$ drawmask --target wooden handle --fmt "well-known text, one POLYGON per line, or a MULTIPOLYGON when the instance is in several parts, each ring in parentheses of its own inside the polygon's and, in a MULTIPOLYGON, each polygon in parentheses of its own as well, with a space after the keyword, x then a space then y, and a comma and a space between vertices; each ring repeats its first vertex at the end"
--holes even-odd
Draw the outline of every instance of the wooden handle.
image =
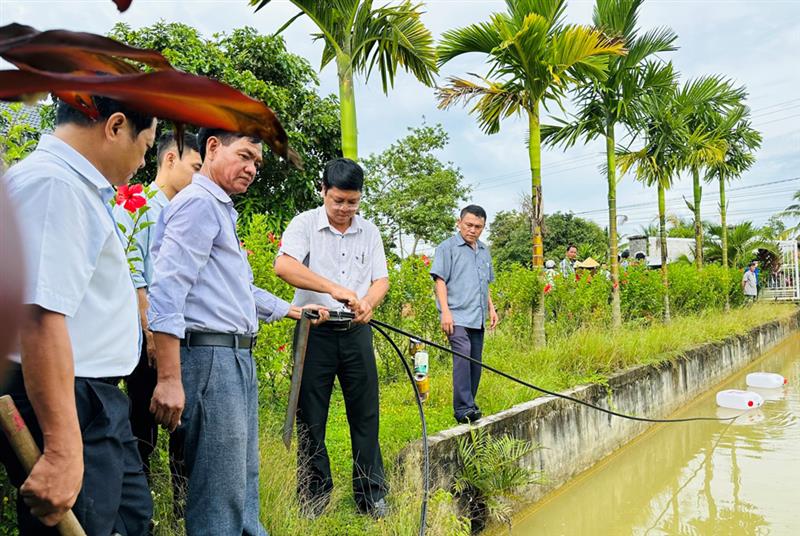
MULTIPOLYGON (((27 476, 41 455, 41 453, 13 400, 9 395, 2 395, 0 399, 0 425, 24 470, 27 476)), ((72 511, 68 510, 56 527, 62 536, 86 536, 85 532, 72 511)))

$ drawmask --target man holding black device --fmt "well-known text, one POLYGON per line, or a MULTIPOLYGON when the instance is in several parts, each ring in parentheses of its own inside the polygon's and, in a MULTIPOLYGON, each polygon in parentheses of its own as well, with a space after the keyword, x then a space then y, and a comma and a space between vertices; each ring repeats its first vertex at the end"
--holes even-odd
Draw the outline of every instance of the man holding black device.
POLYGON ((334 378, 338 377, 344 397, 353 451, 353 484, 355 501, 360 511, 378 518, 387 514, 385 477, 379 442, 378 379, 369 320, 388 290, 388 272, 382 240, 377 227, 357 214, 363 186, 363 169, 352 160, 341 158, 328 162, 323 173, 323 206, 297 215, 286 229, 275 265, 276 274, 296 288, 293 304, 301 307, 310 303, 318 303, 330 309, 330 321, 310 329, 300 392, 297 418, 298 440, 298 494, 307 515, 317 517, 327 505, 333 485, 325 439, 325 430, 334 378), (343 303, 351 310, 345 312, 343 303))

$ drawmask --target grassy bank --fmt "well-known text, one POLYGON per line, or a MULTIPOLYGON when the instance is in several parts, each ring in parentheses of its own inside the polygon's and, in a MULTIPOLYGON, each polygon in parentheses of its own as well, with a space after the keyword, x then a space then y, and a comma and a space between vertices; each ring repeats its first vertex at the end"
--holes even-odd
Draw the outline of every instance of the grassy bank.
MULTIPOLYGON (((413 466, 400 470, 395 463, 399 451, 410 442, 420 437, 420 424, 408 382, 398 381, 381 386, 381 446, 390 475, 393 515, 378 523, 356 513, 350 488, 351 454, 346 419, 340 391, 335 389, 326 439, 337 489, 327 513, 313 523, 300 519, 294 497, 294 457, 286 452, 279 440, 278 430, 283 418, 283 408, 264 408, 262 515, 273 535, 392 534, 416 534, 420 492, 419 469, 413 466)), ((760 304, 750 308, 735 309, 728 313, 712 312, 678 318, 668 326, 626 327, 617 332, 582 329, 540 351, 531 352, 527 339, 502 328, 486 339, 485 358, 487 363, 547 389, 562 390, 583 383, 602 381, 612 372, 635 365, 651 363, 674 358, 689 349, 705 343, 721 341, 773 320, 788 317, 798 309, 791 305, 760 304)), ((456 424, 452 418, 449 358, 432 354, 431 396, 425 406, 429 434, 449 428, 456 424)), ((485 415, 491 414, 536 397, 537 393, 487 372, 483 376, 478 401, 485 415)), ((432 501, 429 534, 452 535, 460 530, 447 493, 439 492, 432 501)))

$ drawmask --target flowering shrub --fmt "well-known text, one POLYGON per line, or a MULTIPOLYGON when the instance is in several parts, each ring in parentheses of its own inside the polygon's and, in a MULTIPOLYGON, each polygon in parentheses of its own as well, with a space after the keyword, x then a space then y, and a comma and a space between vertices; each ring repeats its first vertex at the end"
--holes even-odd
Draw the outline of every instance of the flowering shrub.
POLYGON ((150 208, 147 202, 156 195, 158 189, 152 189, 139 183, 131 185, 119 185, 116 196, 110 201, 112 205, 122 206, 130 215, 132 220, 132 225, 129 230, 124 223, 117 222, 118 227, 122 234, 126 257, 128 261, 130 270, 134 270, 134 262, 141 262, 142 258, 133 256, 136 249, 134 239, 135 235, 145 229, 155 224, 155 222, 149 221, 142 222, 141 219, 150 208))

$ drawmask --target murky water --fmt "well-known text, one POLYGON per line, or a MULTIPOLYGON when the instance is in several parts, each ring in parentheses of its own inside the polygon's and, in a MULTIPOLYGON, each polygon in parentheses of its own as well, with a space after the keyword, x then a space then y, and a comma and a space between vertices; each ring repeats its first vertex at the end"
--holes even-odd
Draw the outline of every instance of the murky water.
POLYGON ((747 413, 731 425, 709 422, 682 423, 657 425, 636 440, 539 503, 517 519, 512 534, 518 536, 693 535, 800 535, 800 335, 795 335, 719 386, 710 386, 710 391, 673 416, 728 415, 714 403, 716 391, 729 388, 745 388, 745 373, 761 370, 780 373, 789 379, 789 385, 775 392, 759 390, 765 400, 764 407, 747 413))

